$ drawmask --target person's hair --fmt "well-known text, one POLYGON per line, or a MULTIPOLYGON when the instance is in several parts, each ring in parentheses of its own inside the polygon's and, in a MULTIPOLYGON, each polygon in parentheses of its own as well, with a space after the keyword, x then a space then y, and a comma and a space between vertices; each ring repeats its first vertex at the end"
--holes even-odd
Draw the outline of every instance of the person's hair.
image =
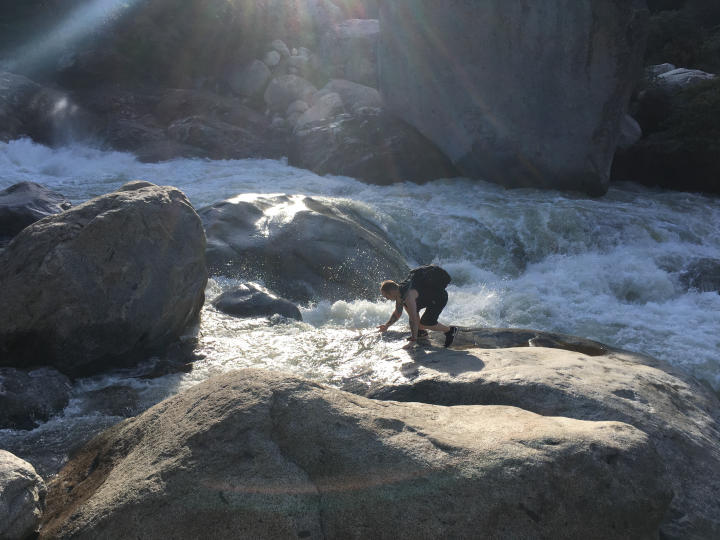
POLYGON ((386 280, 382 282, 380 290, 381 290, 381 293, 386 293, 393 292, 399 290, 399 287, 397 283, 391 280, 386 280))

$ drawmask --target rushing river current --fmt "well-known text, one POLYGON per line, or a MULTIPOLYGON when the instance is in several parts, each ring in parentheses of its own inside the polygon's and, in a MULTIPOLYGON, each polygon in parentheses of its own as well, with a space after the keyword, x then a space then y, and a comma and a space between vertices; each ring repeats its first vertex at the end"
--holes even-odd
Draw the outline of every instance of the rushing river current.
MULTIPOLYGON (((384 229, 410 264, 436 262, 447 269, 453 278, 442 322, 471 327, 517 327, 573 334, 661 358, 720 389, 720 293, 689 288, 685 273, 700 259, 720 259, 720 199, 691 194, 648 189, 632 184, 615 185, 599 200, 560 192, 529 190, 507 190, 489 183, 466 179, 439 180, 422 186, 408 183, 374 187, 346 177, 322 177, 275 160, 206 161, 181 159, 157 164, 140 164, 131 154, 103 151, 82 146, 52 149, 23 140, 0 144, 0 190, 23 180, 38 182, 60 192, 76 204, 111 191, 130 180, 141 179, 182 189, 197 208, 243 193, 285 193, 345 199, 384 229)), ((144 379, 133 370, 76 381, 70 405, 61 414, 30 432, 0 430, 0 446, 30 460, 43 472, 54 472, 80 433, 94 432, 215 374, 243 367, 281 369, 339 386, 348 383, 365 384, 397 376, 396 364, 407 360, 397 341, 379 336, 374 327, 386 321, 394 306, 380 298, 375 301, 353 299, 302 306, 303 323, 281 319, 236 319, 214 310, 209 301, 236 282, 211 276, 199 331, 198 359, 191 372, 144 379), (116 395, 125 408, 98 410, 93 404, 98 391, 116 395)), ((393 330, 408 328, 406 316, 393 330)))

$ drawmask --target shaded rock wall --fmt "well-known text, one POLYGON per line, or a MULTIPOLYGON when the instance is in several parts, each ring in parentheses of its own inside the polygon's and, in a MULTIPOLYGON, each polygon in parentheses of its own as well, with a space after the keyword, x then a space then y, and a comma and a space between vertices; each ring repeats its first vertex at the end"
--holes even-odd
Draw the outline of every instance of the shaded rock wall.
POLYGON ((515 187, 520 186, 569 189, 602 195, 607 189, 612 158, 616 147, 620 120, 624 114, 641 65, 648 13, 644 1, 560 0, 549 2, 463 2, 455 0, 443 4, 427 0, 402 0, 380 4, 381 38, 379 48, 379 86, 389 108, 421 131, 447 154, 463 174, 515 187))

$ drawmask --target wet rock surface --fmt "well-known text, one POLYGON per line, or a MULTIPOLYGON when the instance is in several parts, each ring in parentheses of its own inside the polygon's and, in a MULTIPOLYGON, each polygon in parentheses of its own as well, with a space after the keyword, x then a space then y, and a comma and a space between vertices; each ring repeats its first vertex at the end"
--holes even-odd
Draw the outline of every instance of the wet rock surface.
POLYGON ((379 283, 390 276, 405 276, 409 270, 403 258, 381 229, 348 201, 296 195, 286 196, 241 195, 235 198, 203 208, 199 212, 205 226, 208 241, 207 260, 210 271, 215 274, 263 281, 270 289, 291 300, 303 302, 318 298, 339 299, 361 296, 371 298, 377 298, 379 283))
POLYGON ((284 298, 280 298, 268 291, 252 283, 247 283, 237 288, 223 293, 213 301, 213 305, 220 311, 238 317, 256 317, 271 316, 277 314, 291 319, 302 320, 301 314, 297 306, 284 298))

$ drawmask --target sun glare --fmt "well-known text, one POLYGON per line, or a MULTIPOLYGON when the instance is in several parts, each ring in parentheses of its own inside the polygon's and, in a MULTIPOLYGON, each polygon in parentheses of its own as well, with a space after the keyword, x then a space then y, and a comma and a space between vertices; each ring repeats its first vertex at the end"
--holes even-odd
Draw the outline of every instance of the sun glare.
POLYGON ((5 68, 11 71, 25 71, 31 69, 74 44, 96 31, 100 26, 121 16, 139 0, 91 0, 70 13, 63 19, 46 35, 37 37, 22 46, 12 54, 5 68))

